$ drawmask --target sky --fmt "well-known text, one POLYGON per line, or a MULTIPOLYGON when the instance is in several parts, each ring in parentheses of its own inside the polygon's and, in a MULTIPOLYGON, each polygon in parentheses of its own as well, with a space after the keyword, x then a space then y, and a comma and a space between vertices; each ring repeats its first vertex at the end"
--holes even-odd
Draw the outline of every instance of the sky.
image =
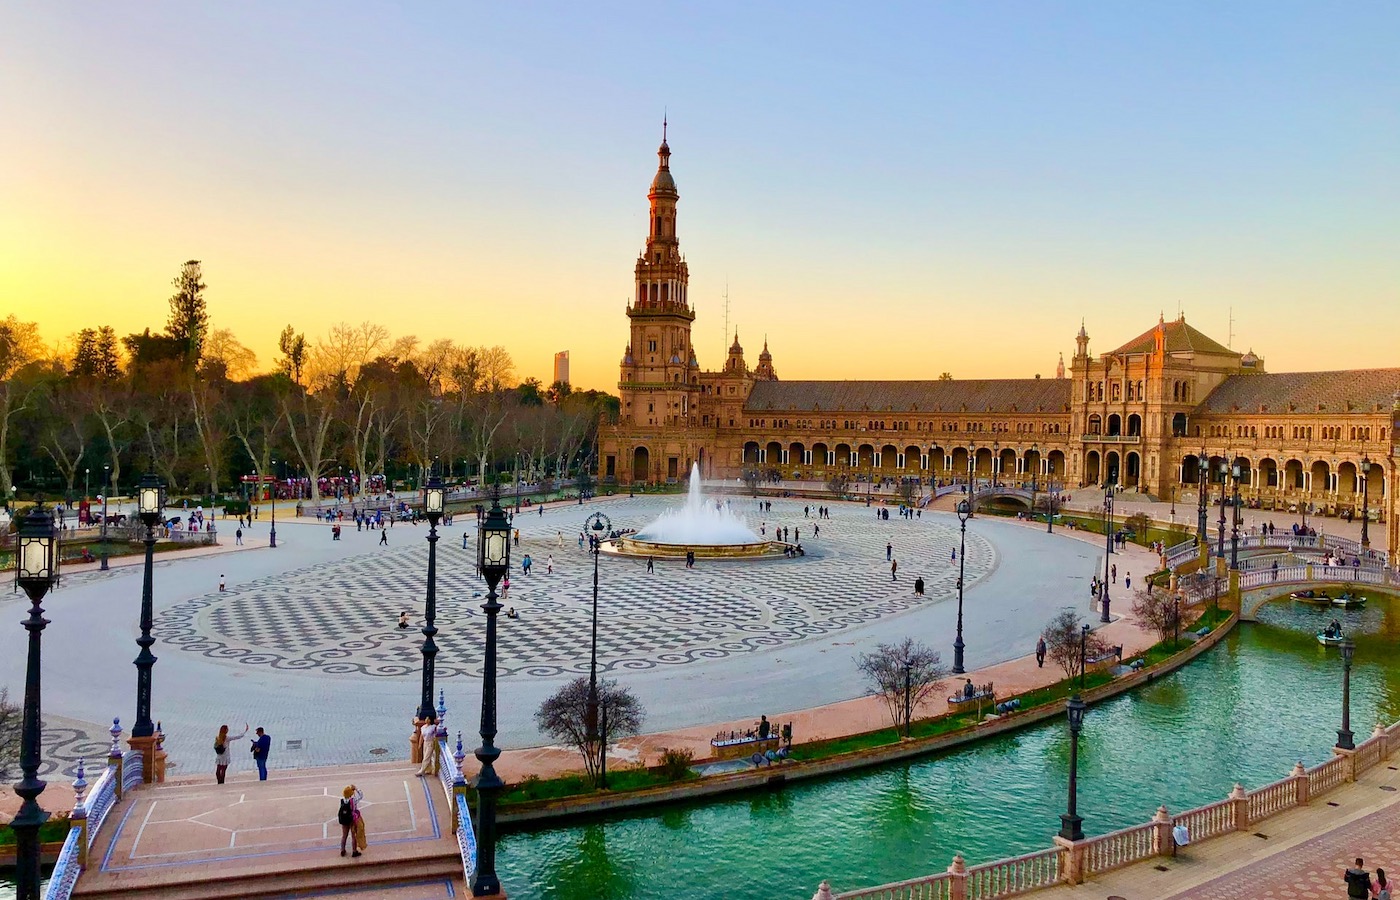
POLYGON ((229 327, 271 367, 278 334, 287 323, 314 339, 336 322, 378 321, 396 334, 507 346, 521 374, 549 381, 554 351, 570 350, 574 385, 615 391, 636 256, 643 245, 663 113, 680 195, 678 233, 692 273, 693 342, 704 368, 719 368, 726 345, 724 301, 753 365, 766 336, 780 378, 1050 377, 1084 320, 1095 352, 1107 351, 1178 312, 1211 336, 1262 355, 1269 371, 1400 365, 1400 3, 1192 2, 649 3, 117 3, 3 0, 0 4, 0 313, 37 321, 50 341, 105 323, 124 333, 164 325, 171 282, 184 259, 202 259, 213 327, 229 327))

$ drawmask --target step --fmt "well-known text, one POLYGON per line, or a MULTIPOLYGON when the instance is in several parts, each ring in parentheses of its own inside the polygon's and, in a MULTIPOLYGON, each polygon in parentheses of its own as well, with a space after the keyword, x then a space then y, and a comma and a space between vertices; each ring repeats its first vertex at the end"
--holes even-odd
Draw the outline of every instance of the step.
POLYGON ((75 890, 74 896, 92 900, 130 900, 134 898, 158 896, 163 900, 267 900, 308 895, 323 895, 338 888, 354 888, 410 882, 441 877, 462 881, 463 872, 460 857, 444 855, 406 860, 402 858, 375 860, 369 854, 357 860, 333 855, 298 870, 222 877, 210 872, 208 877, 154 884, 148 879, 129 879, 126 885, 120 877, 107 876, 98 890, 75 890))

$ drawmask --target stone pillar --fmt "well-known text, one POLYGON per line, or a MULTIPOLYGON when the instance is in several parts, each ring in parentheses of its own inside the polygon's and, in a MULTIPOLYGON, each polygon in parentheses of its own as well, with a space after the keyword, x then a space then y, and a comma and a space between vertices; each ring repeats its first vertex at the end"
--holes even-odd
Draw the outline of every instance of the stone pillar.
POLYGON ((1372 738, 1377 740, 1379 748, 1379 760, 1387 760, 1390 754, 1390 749, 1386 729, 1384 725, 1377 723, 1373 730, 1372 738))
POLYGON ((413 719, 413 725, 410 740, 410 762, 416 765, 422 764, 423 759, 423 745, 421 733, 421 726, 427 721, 416 716, 413 719))
POLYGON ((1064 851, 1064 857, 1061 867, 1061 879, 1064 884, 1077 885, 1083 883, 1083 859, 1082 842, 1071 841, 1057 834, 1053 838, 1054 843, 1064 851))
POLYGON ((1242 608, 1242 601, 1240 583, 1240 572, 1236 569, 1230 569, 1229 574, 1228 598, 1226 604, 1227 608, 1236 613, 1240 613, 1242 608))
POLYGON ((1249 831, 1251 827, 1247 795, 1241 783, 1236 783, 1228 797, 1232 805, 1236 831, 1249 831))
POLYGON ((156 734, 146 737, 132 737, 127 739, 128 746, 142 755, 142 781, 149 784, 155 781, 156 734))
POLYGON ((1174 847, 1174 840, 1172 835, 1173 821, 1164 805, 1158 808, 1152 820, 1154 828, 1154 848, 1156 855, 1163 856, 1173 855, 1174 847))
POLYGON ((951 877, 949 883, 949 900, 966 900, 966 890, 967 872, 964 857, 960 854, 956 854, 947 870, 951 877))
POLYGON ((85 796, 88 785, 85 779, 85 769, 84 760, 80 758, 77 769, 76 777, 73 784, 74 798, 74 804, 70 814, 70 828, 76 828, 80 831, 78 843, 78 861, 80 871, 88 865, 88 838, 87 815, 85 796))
POLYGON ((1305 807, 1309 802, 1309 782, 1303 762, 1298 761, 1288 777, 1294 782, 1296 805, 1305 807))
POLYGON ((1335 756, 1343 757, 1344 761, 1343 766, 1344 778, 1344 782, 1350 783, 1354 782, 1356 777, 1355 762, 1355 750, 1348 750, 1336 747, 1331 748, 1335 756))
POLYGON ((824 880, 819 886, 812 900, 832 900, 833 896, 828 882, 824 880))
POLYGON ((114 718, 112 727, 108 730, 111 737, 111 744, 108 755, 108 766, 115 770, 115 798, 120 801, 123 795, 124 767, 123 753, 120 748, 121 729, 118 719, 114 718))

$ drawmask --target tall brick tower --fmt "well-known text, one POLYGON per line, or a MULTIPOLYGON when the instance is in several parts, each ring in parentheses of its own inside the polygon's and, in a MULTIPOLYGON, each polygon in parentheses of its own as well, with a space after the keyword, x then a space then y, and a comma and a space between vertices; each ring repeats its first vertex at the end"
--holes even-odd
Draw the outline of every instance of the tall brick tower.
POLYGON ((623 405, 621 419, 637 427, 685 426, 694 409, 699 369, 691 344, 691 326, 695 316, 688 303, 688 269, 679 249, 676 224, 678 192, 669 168, 670 151, 663 126, 663 140, 658 151, 659 165, 649 190, 650 209, 648 238, 635 266, 635 296, 627 311, 630 322, 630 343, 621 365, 619 388, 623 405))

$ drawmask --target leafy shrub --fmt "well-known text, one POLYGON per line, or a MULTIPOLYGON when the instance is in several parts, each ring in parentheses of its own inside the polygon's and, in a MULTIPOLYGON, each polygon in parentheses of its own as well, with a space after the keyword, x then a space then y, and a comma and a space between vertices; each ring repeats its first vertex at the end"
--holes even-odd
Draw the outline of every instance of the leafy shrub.
POLYGON ((659 767, 661 774, 669 781, 673 782, 683 780, 689 771, 694 758, 693 752, 688 749, 675 749, 663 748, 661 760, 659 767))

